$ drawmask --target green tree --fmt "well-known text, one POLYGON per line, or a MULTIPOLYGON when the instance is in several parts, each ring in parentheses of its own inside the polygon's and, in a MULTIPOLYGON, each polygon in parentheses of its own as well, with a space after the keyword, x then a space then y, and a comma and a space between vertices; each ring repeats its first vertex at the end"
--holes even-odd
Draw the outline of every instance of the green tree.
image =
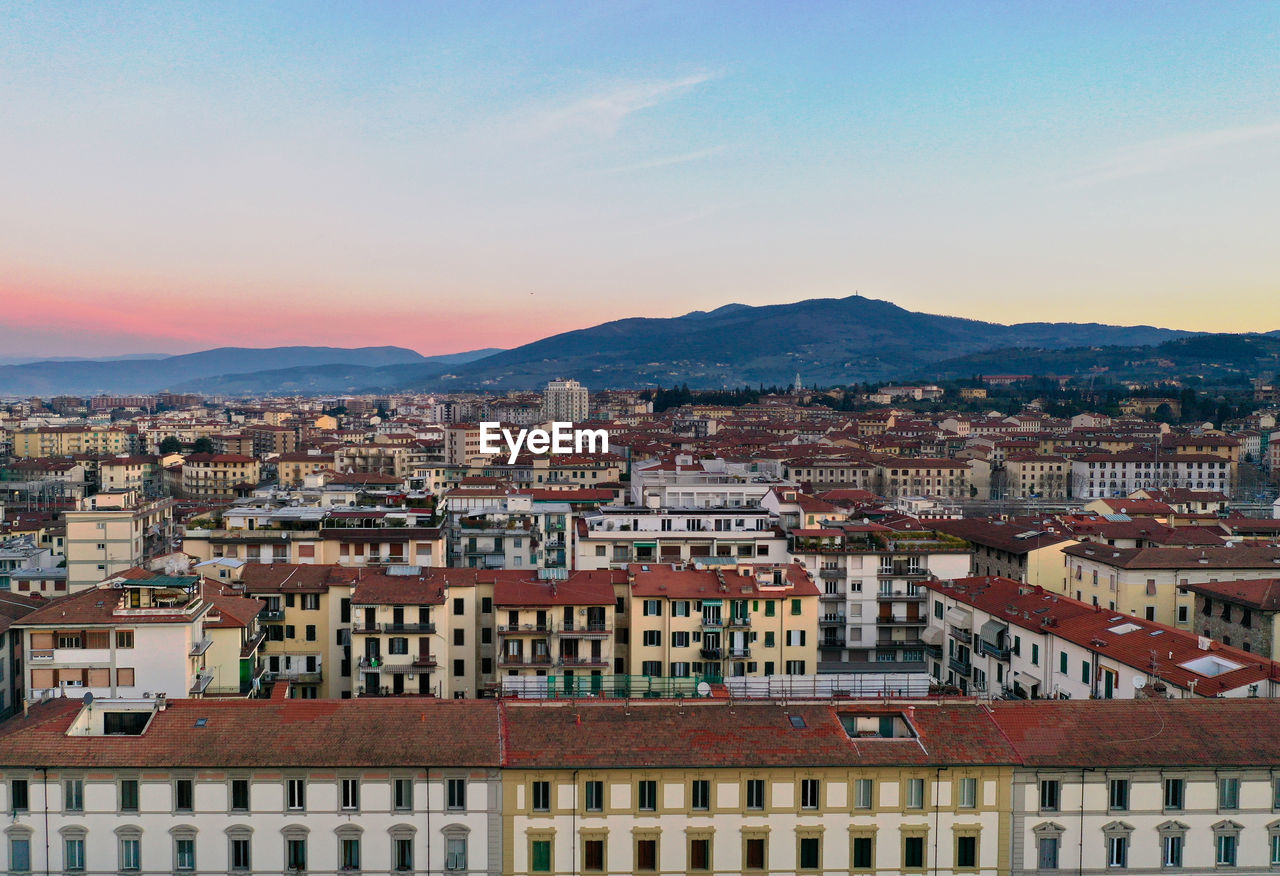
POLYGON ((159 445, 159 453, 166 454, 180 453, 182 449, 181 441, 175 436, 170 435, 164 438, 159 445))
POLYGON ((193 450, 194 453, 205 453, 210 454, 214 452, 214 446, 212 441, 209 437, 203 436, 194 441, 193 450))

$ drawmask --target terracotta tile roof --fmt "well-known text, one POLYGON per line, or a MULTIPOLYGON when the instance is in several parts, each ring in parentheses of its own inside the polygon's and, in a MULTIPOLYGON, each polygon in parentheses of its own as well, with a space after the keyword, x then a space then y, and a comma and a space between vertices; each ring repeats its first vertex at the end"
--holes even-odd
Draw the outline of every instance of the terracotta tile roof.
POLYGON ((1127 569, 1176 569, 1193 568, 1234 569, 1280 569, 1280 547, 1244 544, 1233 547, 1212 545, 1183 547, 1120 548, 1084 543, 1063 548, 1064 553, 1110 566, 1127 569))
POLYGON ((1172 699, 1045 701, 1030 703, 993 702, 990 714, 1026 765, 1048 767, 1122 767, 1203 766, 1214 767, 1273 766, 1280 761, 1280 700, 1250 698, 1242 699, 1172 699))
POLYGON ((219 699, 169 700, 166 710, 155 714, 143 737, 66 737, 66 732, 81 707, 80 699, 59 699, 32 707, 29 717, 18 716, 0 725, 0 767, 54 766, 91 768, 370 767, 429 763, 435 766, 497 766, 499 762, 499 725, 496 704, 480 700, 414 700, 375 699, 331 700, 280 699, 264 700, 219 699), (199 718, 205 719, 204 727, 195 727, 199 718))
POLYGON ((633 596, 687 599, 744 598, 785 598, 793 596, 817 596, 820 591, 804 567, 798 564, 783 566, 785 585, 773 586, 772 567, 763 565, 747 566, 752 572, 745 575, 739 570, 727 569, 720 572, 711 568, 698 569, 668 564, 631 564, 627 569, 633 577, 632 592, 633 596), (770 583, 762 586, 757 582, 756 573, 763 571, 770 583), (721 590, 721 578, 725 586, 721 590))
POLYGON ((1261 578, 1253 579, 1200 583, 1181 584, 1179 589, 1196 593, 1251 607, 1263 611, 1280 611, 1280 578, 1261 578))
POLYGON ((1066 535, 1044 531, 1032 526, 980 518, 967 518, 958 520, 939 519, 930 521, 930 525, 941 532, 961 538, 974 544, 998 549, 1011 554, 1025 554, 1031 551, 1060 544, 1072 540, 1066 535), (1035 536, 1019 537, 1034 531, 1035 536))
POLYGON ((505 574, 500 573, 494 587, 494 605, 504 607, 573 605, 614 605, 616 600, 614 584, 626 584, 626 573, 621 571, 572 571, 566 581, 540 581, 529 572, 506 570, 505 574))
POLYGON ((432 574, 437 571, 444 572, 448 570, 423 569, 419 575, 389 575, 371 570, 364 570, 354 576, 346 576, 355 584, 351 599, 352 605, 437 605, 445 603, 445 587, 448 574, 432 574))

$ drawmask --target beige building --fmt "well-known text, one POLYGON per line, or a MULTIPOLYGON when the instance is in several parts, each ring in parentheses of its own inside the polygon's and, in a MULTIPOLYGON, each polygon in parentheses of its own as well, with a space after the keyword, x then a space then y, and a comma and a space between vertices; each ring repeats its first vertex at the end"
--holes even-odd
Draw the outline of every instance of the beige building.
POLYGON ((69 589, 74 592, 132 567, 143 565, 151 558, 168 552, 173 540, 172 519, 173 499, 140 500, 135 490, 99 493, 83 501, 81 510, 65 512, 66 533, 64 549, 69 589))
POLYGON ((13 455, 20 458, 35 458, 89 454, 125 455, 135 448, 136 435, 125 429, 116 427, 80 426, 64 427, 47 427, 17 430, 13 435, 13 455))
POLYGON ((182 494, 186 497, 202 500, 232 500, 246 489, 257 485, 261 479, 260 463, 255 457, 237 454, 190 454, 185 457, 182 464, 181 485, 182 494))

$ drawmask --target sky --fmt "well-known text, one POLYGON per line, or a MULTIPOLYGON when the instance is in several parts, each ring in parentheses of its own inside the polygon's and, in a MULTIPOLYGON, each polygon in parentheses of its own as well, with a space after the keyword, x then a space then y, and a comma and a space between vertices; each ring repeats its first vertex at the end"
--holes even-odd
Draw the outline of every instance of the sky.
POLYGON ((1219 331, 1280 330, 1280 2, 693 2, 61 3, 4 3, 0 47, 0 355, 171 354, 222 345, 404 345, 427 355, 519 343, 625 316, 671 316, 734 302, 758 305, 861 293, 917 310, 995 321, 1093 321, 1219 331))

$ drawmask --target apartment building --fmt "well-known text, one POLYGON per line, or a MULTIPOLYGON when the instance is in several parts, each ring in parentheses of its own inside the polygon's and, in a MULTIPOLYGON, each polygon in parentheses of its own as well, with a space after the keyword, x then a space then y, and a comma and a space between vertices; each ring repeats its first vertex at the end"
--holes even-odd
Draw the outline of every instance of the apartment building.
POLYGON ((783 466, 782 476, 786 480, 794 483, 807 485, 807 489, 814 491, 838 489, 851 489, 874 490, 877 484, 877 467, 871 461, 836 458, 801 457, 786 460, 783 466))
POLYGON ((599 692, 603 675, 626 673, 625 661, 615 653, 617 589, 626 586, 627 574, 614 571, 578 571, 538 578, 510 573, 499 575, 494 583, 492 598, 498 681, 506 687, 516 684, 510 680, 556 676, 568 691, 579 687, 584 692, 599 692))
MULTIPOLYGON (((273 511, 261 516, 245 516, 245 528, 205 528, 200 525, 187 525, 183 535, 183 552, 199 561, 221 558, 243 560, 255 564, 283 563, 372 567, 409 564, 419 566, 443 565, 446 557, 445 534, 440 528, 418 526, 416 515, 391 514, 385 510, 348 511, 302 508, 273 511)), ((228 527, 237 526, 237 515, 229 515, 223 521, 228 527)))
POLYGON ((1010 499, 1040 498, 1045 499, 1063 499, 1068 496, 1071 483, 1071 462, 1063 456, 1032 453, 1009 454, 1004 463, 1003 498, 1010 499))
MULTIPOLYGON (((955 520, 935 520, 930 522, 936 529, 965 541, 972 549, 972 560, 968 576, 1000 576, 1065 592, 1066 574, 1063 549, 1077 543, 1064 532, 1052 531, 1041 525, 984 518, 966 518, 955 520)), ((961 574, 938 577, 962 577, 961 574)))
POLYGON ((52 426, 17 430, 12 435, 13 456, 21 458, 65 457, 80 454, 111 455, 127 454, 137 449, 137 434, 131 430, 117 427, 83 426, 52 426))
POLYGON ((1231 498, 1235 482, 1235 462, 1231 458, 1208 453, 1156 453, 1152 451, 1137 450, 1106 454, 1088 454, 1074 458, 1071 463, 1071 493, 1075 498, 1092 499, 1127 495, 1140 490, 1187 489, 1219 492, 1231 498))
POLYGON ((817 615, 819 591, 811 576, 799 564, 729 563, 683 565, 633 564, 628 567, 625 622, 629 674, 673 678, 709 678, 814 674, 818 665, 817 615))
POLYGON ((1121 548, 1085 542, 1064 548, 1067 576, 1065 594, 1118 613, 1136 616, 1183 629, 1190 629, 1194 598, 1185 585, 1270 577, 1280 565, 1280 547, 1254 545, 1121 548))
POLYGON ((550 381, 543 392, 542 413, 545 421, 576 422, 586 421, 589 415, 589 391, 576 380, 567 379, 550 381))
POLYGON ((30 719, 17 718, 0 750, 6 830, 0 853, 0 870, 9 873, 350 873, 451 872, 498 875, 501 871, 499 712, 492 704, 408 701, 185 700, 139 698, 130 700, 59 700, 33 707, 30 719))
POLYGON ((875 493, 890 499, 908 496, 928 496, 948 498, 968 498, 970 494, 970 468, 966 461, 951 459, 907 458, 898 457, 877 463, 875 493))
POLYGON ((0 718, 7 717, 24 698, 25 682, 24 661, 26 654, 21 630, 11 630, 12 624, 46 603, 43 599, 0 590, 0 718))
POLYGON ((468 637, 475 637, 479 631, 451 625, 445 608, 447 579, 428 570, 403 566, 356 576, 350 597, 350 635, 354 664, 352 668, 354 695, 364 697, 412 694, 430 696, 452 696, 449 655, 454 648, 466 648, 468 637))
POLYGON ((631 503, 637 506, 676 509, 747 507, 757 506, 771 488, 796 485, 766 478, 746 464, 729 462, 723 459, 695 459, 691 454, 677 454, 671 459, 656 459, 633 462, 631 474, 631 503))
POLYGON ((101 459, 98 463, 98 472, 100 489, 106 491, 135 490, 142 494, 158 489, 161 470, 159 457, 151 455, 126 455, 101 459))
POLYGON ((792 529, 789 536, 789 552, 820 584, 818 619, 821 671, 870 671, 885 672, 925 671, 926 592, 921 585, 926 579, 963 577, 970 566, 970 549, 963 541, 933 529, 896 530, 881 524, 844 522, 817 528, 792 529))
POLYGON ((227 501, 235 498, 258 484, 261 479, 261 470, 259 460, 252 456, 236 454, 203 454, 188 454, 182 462, 181 477, 181 492, 184 497, 206 501, 227 501))
POLYGON ((143 565, 152 558, 169 552, 173 543, 173 499, 143 500, 135 489, 116 492, 101 492, 82 501, 80 509, 64 513, 66 529, 64 552, 67 572, 66 581, 69 590, 75 592, 130 568, 143 565))
POLYGON ((997 701, 992 704, 993 717, 1018 752, 1020 763, 1013 771, 1011 820, 1012 875, 1067 871, 1086 873, 1158 873, 1273 872, 1280 864, 1280 780, 1276 775, 1276 701, 1257 699, 1226 701, 1210 699, 1149 701, 1086 701, 1025 706, 997 701))
POLYGON ((632 563, 682 563, 700 561, 786 563, 787 542, 774 513, 758 506, 669 510, 651 507, 606 506, 582 514, 577 521, 574 569, 621 569, 632 563))
POLYGON ((1261 656, 1214 642, 1193 633, 1107 610, 1005 578, 981 577, 947 581, 928 581, 923 584, 930 593, 930 671, 935 679, 964 691, 1027 699, 1051 698, 1218 697, 1274 696, 1280 692, 1280 666, 1261 656))
POLYGON ((972 705, 909 709, 850 704, 846 706, 698 700, 679 705, 668 701, 539 705, 516 703, 504 708, 504 768, 502 772, 503 873, 517 875, 545 873, 760 873, 972 873, 993 876, 1008 870, 1007 812, 1013 752, 978 718, 972 705))
POLYGON ((218 586, 192 575, 167 575, 136 568, 101 582, 98 586, 58 598, 18 620, 11 628, 24 637, 24 687, 28 701, 87 693, 107 697, 165 693, 173 697, 203 696, 215 679, 240 678, 240 651, 224 665, 210 663, 212 640, 205 628, 206 622, 223 620, 208 587, 218 586))
POLYGON ((1272 577, 1179 585, 1179 589, 1195 595, 1190 630, 1229 646, 1234 645, 1245 651, 1270 659, 1280 656, 1280 578, 1272 577))

